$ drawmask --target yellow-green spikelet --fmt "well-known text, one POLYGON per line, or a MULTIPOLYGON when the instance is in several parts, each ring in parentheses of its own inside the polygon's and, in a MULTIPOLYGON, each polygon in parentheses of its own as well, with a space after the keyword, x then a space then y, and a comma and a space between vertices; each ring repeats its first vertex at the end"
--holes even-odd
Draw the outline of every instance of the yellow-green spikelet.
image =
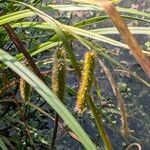
POLYGON ((20 78, 20 87, 19 85, 20 89, 20 93, 22 100, 27 101, 28 101, 31 93, 31 86, 22 78, 20 78))
POLYGON ((77 96, 76 106, 75 109, 79 112, 77 113, 82 113, 84 110, 85 105, 86 101, 87 97, 88 98, 90 91, 93 80, 94 68, 94 63, 95 53, 93 52, 87 52, 84 57, 84 63, 83 70, 81 78, 81 81, 79 89, 77 96))
POLYGON ((61 101, 64 101, 65 92, 66 84, 66 60, 65 51, 63 49, 59 49, 55 54, 53 66, 52 77, 52 90, 58 97, 61 101))

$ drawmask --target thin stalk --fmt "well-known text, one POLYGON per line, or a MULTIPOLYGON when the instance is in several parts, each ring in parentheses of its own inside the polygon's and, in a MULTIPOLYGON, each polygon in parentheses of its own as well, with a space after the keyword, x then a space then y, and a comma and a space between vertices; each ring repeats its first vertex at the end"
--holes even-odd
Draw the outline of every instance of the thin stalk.
POLYGON ((102 61, 97 57, 98 60, 106 75, 109 81, 115 96, 116 96, 118 103, 119 106, 121 111, 120 110, 121 120, 123 130, 123 134, 125 137, 126 139, 130 133, 130 131, 128 125, 128 121, 126 109, 124 100, 121 94, 120 93, 119 89, 115 81, 112 76, 112 75, 108 69, 102 61))
POLYGON ((58 130, 59 116, 56 112, 55 121, 55 127, 54 127, 52 139, 51 144, 51 150, 53 150, 55 148, 55 144, 58 130))
POLYGON ((3 26, 11 39, 19 51, 23 53, 24 57, 26 58, 28 63, 35 73, 40 79, 44 81, 43 77, 40 71, 36 65, 34 61, 27 50, 24 46, 23 44, 17 35, 14 31, 9 24, 7 24, 3 25, 3 26))
POLYGON ((105 145, 106 150, 112 150, 113 149, 109 138, 104 128, 104 124, 103 126, 101 115, 98 114, 100 113, 98 113, 96 108, 91 98, 92 97, 88 97, 88 104, 94 117, 97 127, 101 137, 102 137, 102 139, 105 145))
POLYGON ((25 126, 26 131, 28 138, 29 136, 30 144, 31 144, 33 149, 36 150, 35 145, 32 138, 30 131, 30 130, 26 121, 26 119, 23 113, 17 100, 16 99, 15 95, 13 95, 14 101, 19 111, 20 116, 25 126))

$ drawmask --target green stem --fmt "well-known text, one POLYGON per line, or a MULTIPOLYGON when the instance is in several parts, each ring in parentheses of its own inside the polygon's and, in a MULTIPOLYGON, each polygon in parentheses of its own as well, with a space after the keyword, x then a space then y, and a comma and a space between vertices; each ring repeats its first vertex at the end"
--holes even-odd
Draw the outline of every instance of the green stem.
POLYGON ((110 140, 104 128, 104 126, 102 122, 101 115, 100 117, 95 106, 93 102, 91 97, 89 95, 88 100, 88 104, 95 119, 96 124, 101 137, 102 137, 102 139, 105 145, 106 150, 113 150, 110 140))

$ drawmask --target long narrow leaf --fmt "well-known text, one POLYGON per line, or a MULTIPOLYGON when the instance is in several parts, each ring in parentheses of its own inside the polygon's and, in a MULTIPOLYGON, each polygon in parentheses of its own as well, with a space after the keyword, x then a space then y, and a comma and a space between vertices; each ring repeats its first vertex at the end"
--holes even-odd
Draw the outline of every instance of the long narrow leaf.
MULTIPOLYGON (((11 26, 14 28, 18 27, 27 28, 36 28, 50 30, 50 29, 52 30, 51 26, 47 25, 49 24, 45 22, 42 23, 34 22, 23 22, 19 23, 16 23, 11 26)), ((93 33, 105 35, 105 34, 109 35, 107 34, 119 34, 118 30, 114 27, 110 27, 108 28, 103 28, 88 30, 86 31, 92 31, 93 33)), ((141 34, 150 35, 150 27, 129 27, 130 30, 132 34, 141 34)), ((79 28, 75 28, 76 30, 79 28)))
POLYGON ((35 13, 28 9, 24 10, 23 10, 15 12, 10 14, 4 15, 0 17, 0 25, 2 25, 8 23, 12 21, 17 21, 15 20, 21 19, 27 17, 34 16, 35 14, 35 13))
POLYGON ((5 144, 1 138, 0 139, 0 148, 3 150, 8 150, 5 144))
MULTIPOLYGON (((89 30, 95 33, 104 35, 107 34, 107 35, 110 34, 119 34, 119 31, 114 27, 110 27, 112 28, 104 28, 89 30)), ((150 35, 150 28, 148 27, 129 27, 129 31, 130 30, 132 34, 141 34, 150 35)))
MULTIPOLYGON (((97 5, 89 4, 71 4, 67 5, 69 4, 59 5, 55 4, 51 4, 47 6, 44 7, 48 7, 46 8, 50 7, 57 10, 62 11, 88 11, 92 10, 97 11, 103 11, 105 10, 101 7, 95 6, 97 5)), ((129 13, 134 15, 136 15, 134 14, 143 16, 147 17, 150 17, 150 14, 147 12, 140 11, 135 9, 127 8, 119 7, 118 5, 117 10, 117 11, 125 13, 129 13)))

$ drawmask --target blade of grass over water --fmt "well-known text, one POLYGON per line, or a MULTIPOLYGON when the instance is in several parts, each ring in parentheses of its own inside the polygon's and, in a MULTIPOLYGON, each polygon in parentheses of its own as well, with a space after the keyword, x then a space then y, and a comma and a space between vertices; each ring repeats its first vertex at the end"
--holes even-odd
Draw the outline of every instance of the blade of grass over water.
MULTIPOLYGON (((31 56, 36 56, 36 55, 41 53, 45 51, 51 50, 52 48, 56 48, 59 44, 59 46, 63 43, 61 42, 54 42, 48 41, 46 42, 41 44, 37 46, 36 46, 33 48, 29 50, 28 51, 31 56)), ((23 58, 23 54, 19 53, 21 54, 17 54, 15 57, 19 60, 21 60, 23 58)))
POLYGON ((12 21, 16 21, 16 20, 25 18, 26 17, 30 17, 35 15, 35 13, 28 9, 24 10, 23 10, 12 13, 6 15, 0 16, 0 25, 2 25, 8 23, 12 21))
MULTIPOLYGON (((82 21, 76 23, 72 26, 78 27, 82 27, 96 23, 100 23, 109 19, 110 19, 109 16, 104 15, 102 16, 98 16, 86 19, 82 21)), ((125 19, 136 20, 148 23, 150 23, 150 20, 136 17, 132 16, 125 15, 121 15, 121 17, 125 19)))
MULTIPOLYGON (((48 27, 48 23, 42 22, 44 23, 32 22, 23 22, 19 23, 16 23, 11 26, 14 28, 18 27, 23 28, 29 28, 33 27, 31 28, 47 29, 47 30, 52 29, 49 25, 48 27)), ((108 34, 106 35, 111 34, 119 34, 119 32, 115 27, 112 27, 108 28, 98 28, 90 30, 88 30, 98 34, 104 34, 102 35, 108 34)), ((129 27, 130 30, 132 34, 141 34, 150 35, 150 28, 148 27, 129 27)))
POLYGON ((54 109, 62 118, 69 127, 78 137, 80 141, 84 146, 87 150, 96 150, 96 148, 87 135, 76 120, 75 119, 66 108, 60 101, 51 91, 32 71, 28 69, 23 65, 15 58, 13 57, 9 54, 1 49, 0 50, 0 61, 2 61, 4 63, 14 71, 25 80, 46 100, 48 104, 54 108, 54 109))
MULTIPOLYGON (((102 28, 90 30, 91 31, 95 33, 104 35, 107 34, 107 35, 112 34, 119 34, 119 31, 114 27, 110 27, 112 28, 102 28)), ((132 34, 139 34, 146 35, 150 35, 150 28, 148 27, 129 27, 129 31, 130 30, 132 34)))
MULTIPOLYGON (((22 22, 20 23, 16 23, 12 25, 12 28, 20 27, 21 28, 36 28, 49 30, 51 29, 52 31, 52 29, 49 25, 48 27, 48 23, 44 22, 43 23, 33 22, 22 22)), ((103 35, 108 34, 106 35, 111 34, 119 34, 119 31, 114 27, 109 27, 111 28, 105 27, 107 28, 99 28, 88 30, 86 31, 91 31, 97 34, 101 34, 103 35)), ((150 35, 150 28, 148 27, 129 27, 129 31, 130 30, 132 34, 141 34, 150 35)), ((75 28, 76 30, 79 28, 75 28)))
POLYGON ((97 111, 96 106, 95 106, 93 101, 90 97, 88 100, 88 104, 95 119, 95 121, 97 125, 97 127, 99 131, 104 143, 105 143, 105 149, 108 150, 113 150, 112 145, 108 136, 105 130, 102 119, 102 113, 100 116, 99 113, 97 111))
MULTIPOLYGON (((103 11, 105 10, 101 7, 95 6, 97 5, 89 4, 71 4, 67 5, 69 4, 61 5, 61 4, 59 5, 55 4, 51 4, 47 6, 44 7, 50 7, 57 10, 62 11, 88 11, 92 10, 97 11, 103 11)), ((137 14, 135 15, 140 15, 146 17, 150 17, 150 14, 147 12, 140 11, 135 9, 128 8, 118 7, 120 6, 116 7, 117 11, 125 13, 133 14, 133 15, 137 14)), ((89 1, 85 2, 88 3, 88 2, 89 1)))

